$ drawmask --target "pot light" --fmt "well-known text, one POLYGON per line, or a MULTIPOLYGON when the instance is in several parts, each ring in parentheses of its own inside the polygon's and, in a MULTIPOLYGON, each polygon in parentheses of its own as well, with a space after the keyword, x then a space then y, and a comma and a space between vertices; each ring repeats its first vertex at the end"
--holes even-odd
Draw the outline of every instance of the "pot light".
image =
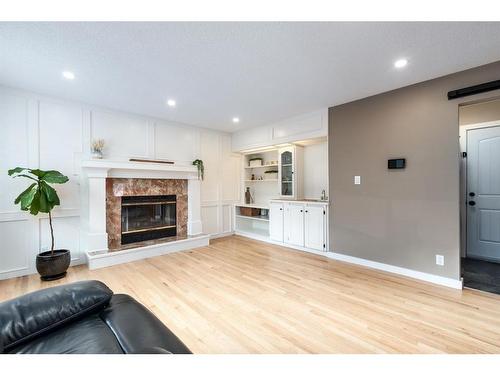
POLYGON ((239 123, 240 121, 241 120, 237 117, 233 117, 232 120, 233 123, 239 123))
POLYGON ((73 72, 69 71, 64 71, 63 70, 62 75, 65 79, 72 80, 76 79, 75 78, 75 74, 73 72))
POLYGON ((408 60, 403 58, 395 61, 394 66, 396 68, 400 69, 404 67, 408 64, 408 60))
POLYGON ((167 100, 167 105, 171 107, 175 107, 176 105, 176 101, 172 99, 168 99, 170 100, 167 100))

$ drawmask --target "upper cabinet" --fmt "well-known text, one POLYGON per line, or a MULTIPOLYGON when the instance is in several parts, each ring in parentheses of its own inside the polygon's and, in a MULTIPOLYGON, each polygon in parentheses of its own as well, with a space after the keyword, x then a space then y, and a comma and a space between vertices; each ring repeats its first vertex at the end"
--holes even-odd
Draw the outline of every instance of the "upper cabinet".
POLYGON ((306 139, 310 139, 324 137, 328 136, 328 108, 289 118, 279 122, 253 128, 245 129, 232 133, 232 149, 234 152, 286 143, 290 143, 306 139))
POLYGON ((303 163, 303 150, 301 146, 290 146, 290 147, 279 148, 279 156, 278 160, 279 164, 278 172, 278 178, 280 186, 280 197, 283 198, 298 199, 302 198, 303 192, 303 175, 302 171, 303 163))

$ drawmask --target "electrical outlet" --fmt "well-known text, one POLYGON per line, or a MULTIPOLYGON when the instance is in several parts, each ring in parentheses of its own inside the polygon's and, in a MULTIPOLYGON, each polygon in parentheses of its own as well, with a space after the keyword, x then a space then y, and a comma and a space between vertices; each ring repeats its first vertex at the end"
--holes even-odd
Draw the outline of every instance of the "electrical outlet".
POLYGON ((354 184, 356 185, 360 185, 361 183, 361 176, 354 176, 354 184))
POLYGON ((436 265, 443 266, 444 266, 444 257, 445 256, 441 255, 436 254, 436 265))

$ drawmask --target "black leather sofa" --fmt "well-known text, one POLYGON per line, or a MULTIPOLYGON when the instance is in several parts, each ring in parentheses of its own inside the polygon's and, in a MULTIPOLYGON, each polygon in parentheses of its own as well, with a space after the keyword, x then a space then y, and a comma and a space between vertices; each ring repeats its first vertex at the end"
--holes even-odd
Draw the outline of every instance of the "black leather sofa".
POLYGON ((133 353, 137 354, 162 353, 187 354, 191 352, 174 334, 145 307, 128 295, 120 294, 115 295, 106 285, 98 281, 83 281, 37 291, 0 304, 0 353, 49 354, 71 353, 80 354, 114 354, 133 353))

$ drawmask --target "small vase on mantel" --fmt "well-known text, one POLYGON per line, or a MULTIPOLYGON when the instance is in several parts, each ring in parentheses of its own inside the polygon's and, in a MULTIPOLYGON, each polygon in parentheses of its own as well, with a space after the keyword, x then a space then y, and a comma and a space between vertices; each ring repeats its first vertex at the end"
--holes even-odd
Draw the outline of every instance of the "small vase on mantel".
POLYGON ((102 159, 103 157, 103 151, 105 143, 103 139, 96 139, 92 141, 91 148, 91 155, 93 159, 102 159))

